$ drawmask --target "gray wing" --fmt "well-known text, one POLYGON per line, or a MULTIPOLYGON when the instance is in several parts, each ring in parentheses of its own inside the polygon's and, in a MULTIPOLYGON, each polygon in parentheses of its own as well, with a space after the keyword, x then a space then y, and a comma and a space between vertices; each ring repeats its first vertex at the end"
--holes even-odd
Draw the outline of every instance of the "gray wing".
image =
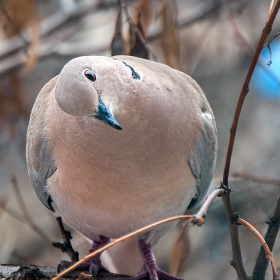
POLYGON ((54 88, 57 78, 57 76, 50 81, 46 84, 40 92, 35 102, 32 110, 28 127, 27 135, 26 156, 28 172, 30 180, 38 197, 43 204, 50 210, 54 211, 51 202, 52 202, 51 198, 47 192, 46 188, 47 184, 47 180, 53 175, 56 169, 55 162, 51 155, 51 152, 46 141, 43 136, 44 119, 45 111, 46 113, 48 95, 51 93, 54 88))
POLYGON ((196 180, 196 193, 193 199, 188 207, 188 209, 192 208, 202 200, 206 194, 212 179, 214 173, 216 161, 217 153, 217 134, 214 116, 213 117, 212 112, 202 112, 202 116, 204 128, 200 137, 197 141, 195 146, 194 151, 191 157, 188 161, 192 172, 196 180))

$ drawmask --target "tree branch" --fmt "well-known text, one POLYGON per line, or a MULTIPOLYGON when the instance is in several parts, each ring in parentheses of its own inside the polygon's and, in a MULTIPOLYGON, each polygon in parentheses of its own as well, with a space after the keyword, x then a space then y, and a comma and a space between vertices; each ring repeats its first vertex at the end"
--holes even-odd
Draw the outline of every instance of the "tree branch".
POLYGON ((54 242, 51 244, 56 248, 61 249, 62 252, 66 252, 70 258, 72 262, 75 262, 79 260, 79 253, 75 251, 74 250, 72 246, 71 241, 72 237, 71 232, 65 230, 64 225, 63 227, 62 219, 61 217, 57 217, 56 219, 58 223, 63 239, 64 243, 54 242))
MULTIPOLYGON (((62 9, 41 21, 40 26, 40 37, 46 36, 57 29, 70 20, 74 18, 78 18, 92 11, 96 6, 90 2, 88 4, 87 2, 75 6, 77 7, 67 12, 62 9)), ((31 39, 24 31, 23 34, 19 33, 19 35, 9 39, 1 43, 0 50, 0 57, 1 59, 6 56, 17 51, 19 51, 24 48, 30 43, 31 39)))
POLYGON ((223 178, 223 184, 228 186, 228 180, 231 160, 236 132, 241 111, 243 104, 249 90, 249 84, 254 70, 258 61, 261 52, 267 38, 270 33, 275 19, 277 14, 280 7, 280 1, 278 0, 264 28, 260 38, 254 55, 246 77, 239 97, 232 125, 230 132, 230 136, 227 154, 225 164, 223 178))
MULTIPOLYGON (((92 54, 93 49, 95 53, 103 52, 109 48, 110 42, 107 44, 97 41, 90 43, 85 42, 85 44, 64 42, 65 36, 56 35, 49 38, 45 38, 48 34, 53 32, 57 28, 68 22, 69 20, 78 18, 82 15, 92 11, 96 6, 90 3, 79 4, 75 11, 66 14, 61 10, 42 21, 40 28, 40 35, 42 39, 38 56, 41 58, 49 55, 70 56, 92 54)), ((26 56, 22 50, 23 44, 22 40, 18 36, 3 42, 0 46, 0 75, 20 66, 26 61, 26 56)), ((178 27, 181 28, 186 27, 215 15, 225 6, 231 2, 209 1, 197 6, 191 14, 187 16, 179 16, 178 21, 178 27)), ((161 33, 161 28, 154 28, 147 36, 147 41, 149 42, 158 38, 161 33)), ((26 39, 29 44, 30 40, 26 35, 26 39)), ((139 39, 143 35, 139 34, 139 39)), ((75 24, 76 31, 78 29, 75 24)), ((70 28, 74 33, 73 28, 70 28)))
POLYGON ((45 240, 50 243, 50 239, 46 235, 33 221, 29 214, 25 204, 22 198, 22 196, 19 190, 19 188, 17 182, 16 177, 12 176, 11 180, 16 196, 18 202, 23 214, 25 220, 28 225, 36 232, 45 240))
MULTIPOLYGON (((56 269, 52 267, 42 267, 31 265, 14 265, 6 264, 8 265, 0 264, 0 279, 14 280, 15 279, 20 280, 24 279, 25 280, 35 280, 33 279, 40 280, 38 279, 45 280, 49 280, 56 276, 56 269)), ((96 280, 129 280, 131 276, 108 273, 104 272, 100 272, 97 276, 96 280)), ((63 276, 63 280, 91 280, 93 279, 91 275, 83 273, 72 274, 64 277, 63 276)))
MULTIPOLYGON (((270 249, 266 242, 262 236, 256 229, 255 227, 254 227, 248 222, 240 218, 238 218, 237 221, 237 223, 245 226, 249 229, 255 234, 262 244, 265 252, 266 257, 271 263, 273 275, 273 280, 279 280, 278 274, 274 259, 270 249)), ((260 279, 259 277, 258 279, 260 279)))
POLYGON ((203 204, 197 214, 193 215, 182 215, 176 216, 162 220, 141 228, 126 235, 112 241, 106 245, 99 249, 87 255, 82 259, 63 271, 51 280, 57 280, 81 265, 82 264, 92 258, 115 245, 137 235, 138 235, 146 231, 168 222, 174 221, 182 219, 186 219, 187 223, 191 222, 200 226, 204 223, 204 217, 206 214, 209 207, 213 201, 217 196, 221 196, 225 193, 223 189, 217 189, 208 196, 203 204))
POLYGON ((3 197, 5 198, 1 198, 0 201, 0 217, 1 217, 3 213, 6 206, 8 200, 6 199, 8 198, 3 197))
POLYGON ((240 280, 247 280, 249 279, 244 268, 241 252, 240 244, 239 239, 239 235, 236 222, 238 218, 238 216, 233 210, 230 198, 230 188, 229 188, 222 184, 221 187, 225 189, 225 194, 222 198, 227 217, 229 223, 229 227, 231 240, 233 256, 233 258, 230 263, 235 269, 240 280))
POLYGON ((234 212, 231 204, 230 197, 230 190, 228 187, 228 181, 230 166, 232 155, 236 132, 241 111, 243 104, 249 90, 249 84, 254 70, 258 61, 261 51, 270 32, 271 32, 272 26, 278 12, 280 5, 280 0, 278 0, 272 11, 273 12, 269 12, 269 17, 261 35, 254 55, 246 77, 238 100, 232 125, 230 132, 230 136, 226 158, 225 163, 223 177, 223 184, 221 187, 227 189, 226 194, 222 197, 229 224, 232 245, 233 255, 233 259, 232 264, 234 267, 240 280, 247 280, 248 278, 244 268, 242 259, 237 227, 236 222, 237 216, 234 212))
MULTIPOLYGON (((277 235, 279 231, 280 225, 280 197, 279 195, 277 202, 277 203, 272 216, 271 217, 267 222, 269 225, 265 236, 265 240, 270 250, 272 251, 274 246, 277 235)), ((258 257, 253 271, 252 280, 264 279, 268 264, 268 260, 266 256, 266 252, 262 246, 258 257)))
POLYGON ((241 179, 250 181, 258 183, 267 184, 278 186, 280 186, 280 180, 267 178, 263 177, 256 176, 251 174, 240 172, 234 172, 230 174, 232 177, 236 177, 241 179))

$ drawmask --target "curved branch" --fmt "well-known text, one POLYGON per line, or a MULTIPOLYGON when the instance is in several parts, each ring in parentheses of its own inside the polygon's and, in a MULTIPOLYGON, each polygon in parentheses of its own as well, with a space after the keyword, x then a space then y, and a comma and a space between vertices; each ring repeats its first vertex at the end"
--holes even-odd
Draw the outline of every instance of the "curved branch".
POLYGON ((214 200, 217 196, 221 196, 225 193, 223 189, 217 189, 208 196, 205 201, 196 215, 181 215, 168 218, 154 223, 139 229, 112 241, 106 245, 99 249, 87 255, 82 259, 60 273, 55 277, 51 280, 57 280, 59 279, 71 271, 78 267, 83 263, 113 246, 130 238, 140 234, 146 231, 163 224, 169 222, 182 219, 186 219, 187 223, 191 222, 200 226, 203 224, 205 216, 209 207, 214 200))
POLYGON ((203 224, 204 222, 204 218, 206 215, 209 207, 212 203, 216 197, 220 197, 224 195, 225 194, 225 190, 221 188, 214 190, 206 199, 205 201, 197 213, 197 214, 194 215, 194 218, 193 223, 199 226, 203 224), (203 222, 202 220, 203 218, 203 222))
POLYGON ((188 219, 189 222, 194 219, 194 215, 181 215, 179 216, 171 217, 149 225, 141 228, 139 229, 112 241, 106 245, 99 249, 87 255, 83 258, 71 266, 60 273, 55 277, 51 280, 57 280, 71 271, 78 267, 85 262, 99 254, 117 244, 137 235, 142 233, 147 230, 151 229, 162 224, 173 221, 181 219, 188 219))
POLYGON ((237 221, 237 223, 245 226, 253 232, 257 237, 262 244, 265 251, 266 257, 271 263, 273 275, 273 280, 279 280, 279 278, 277 270, 273 256, 270 249, 268 245, 262 236, 257 230, 255 227, 254 227, 248 222, 247 221, 240 218, 238 218, 237 221))
POLYGON ((242 258, 238 233, 236 222, 237 217, 233 210, 230 199, 230 190, 228 187, 228 183, 229 173, 232 155, 236 132, 241 111, 243 104, 249 90, 249 84, 254 70, 258 61, 261 52, 267 38, 270 33, 275 19, 280 7, 280 0, 278 0, 273 9, 270 8, 269 13, 269 17, 261 35, 255 52, 250 66, 241 91, 239 97, 236 108, 230 132, 230 136, 226 158, 225 163, 223 177, 223 183, 222 188, 227 188, 228 191, 226 193, 222 198, 229 223, 231 239, 233 254, 233 259, 232 264, 234 267, 240 280, 249 279, 245 271, 243 263, 242 258))
MULTIPOLYGON (((279 195, 277 202, 277 203, 272 216, 267 222, 269 226, 265 235, 265 240, 271 251, 273 249, 277 235, 279 231, 280 225, 280 197, 279 195)), ((253 271, 252 280, 263 279, 264 279, 268 264, 268 258, 267 260, 265 251, 263 247, 262 246, 258 257, 253 271)))
POLYGON ((254 70, 258 61, 261 52, 267 38, 270 33, 275 19, 280 7, 280 0, 278 0, 273 10, 270 14, 270 16, 264 28, 260 38, 254 55, 246 77, 239 97, 232 125, 230 132, 230 136, 225 164, 223 178, 223 184, 228 186, 228 180, 231 160, 236 132, 241 111, 244 101, 249 90, 249 84, 254 70))

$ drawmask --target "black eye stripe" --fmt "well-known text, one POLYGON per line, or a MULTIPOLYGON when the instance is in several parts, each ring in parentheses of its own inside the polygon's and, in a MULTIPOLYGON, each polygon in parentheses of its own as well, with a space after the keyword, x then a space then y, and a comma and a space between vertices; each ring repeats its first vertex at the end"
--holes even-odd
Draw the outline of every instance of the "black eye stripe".
POLYGON ((97 78, 95 72, 94 74, 91 70, 87 69, 85 70, 84 71, 84 76, 89 80, 92 82, 95 82, 97 78))
POLYGON ((121 62, 123 62, 125 66, 129 67, 132 72, 132 77, 133 79, 137 79, 140 80, 141 78, 140 74, 135 71, 134 68, 123 61, 121 62))

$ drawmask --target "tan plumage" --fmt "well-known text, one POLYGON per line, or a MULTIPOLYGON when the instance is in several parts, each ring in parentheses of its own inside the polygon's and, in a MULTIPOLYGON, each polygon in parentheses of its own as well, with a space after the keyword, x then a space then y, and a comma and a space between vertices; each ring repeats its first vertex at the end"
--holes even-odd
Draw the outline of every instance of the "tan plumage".
MULTIPOLYGON (((116 238, 155 221, 185 212, 191 201, 201 200, 208 188, 214 171, 217 146, 216 128, 213 114, 204 94, 195 81, 187 75, 162 64, 133 57, 121 56, 113 58, 93 56, 75 58, 67 64, 59 75, 46 84, 39 94, 32 110, 27 137, 27 161, 29 175, 38 196, 47 207, 51 207, 49 195, 69 223, 83 234, 92 240, 99 240, 100 236, 116 238), (94 117, 100 112, 100 101, 108 109, 122 129, 121 131, 94 117), (96 74, 96 81, 92 82, 87 78, 85 68, 96 74)), ((167 224, 138 237, 151 247, 173 224, 167 224)))

